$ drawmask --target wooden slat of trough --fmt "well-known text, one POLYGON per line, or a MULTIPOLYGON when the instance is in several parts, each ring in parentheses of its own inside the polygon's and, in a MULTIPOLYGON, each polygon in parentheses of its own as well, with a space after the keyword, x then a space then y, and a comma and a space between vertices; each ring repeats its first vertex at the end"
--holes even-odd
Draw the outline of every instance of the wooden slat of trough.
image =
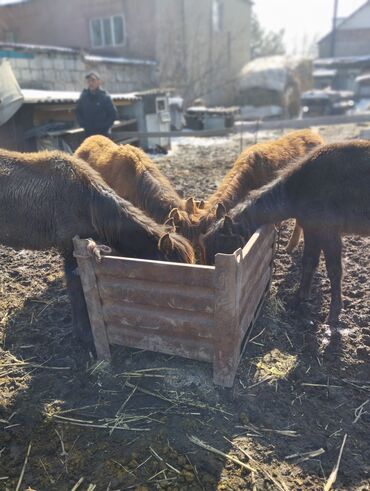
POLYGON ((188 288, 179 285, 154 282, 125 278, 118 279, 110 277, 100 277, 98 281, 99 290, 103 303, 116 304, 120 303, 122 306, 134 304, 133 303, 157 307, 170 308, 174 310, 180 310, 202 312, 212 314, 214 307, 214 292, 210 289, 196 287, 188 288))
POLYGON ((171 334, 165 334, 161 333, 160 335, 151 333, 150 336, 145 336, 144 332, 139 332, 135 329, 130 329, 123 331, 120 325, 112 324, 108 327, 109 342, 112 344, 124 345, 124 346, 148 350, 173 355, 180 356, 201 361, 211 362, 213 357, 213 349, 211 340, 197 339, 190 339, 186 336, 174 339, 171 334))
POLYGON ((252 265, 250 274, 245 276, 244 280, 245 282, 240 288, 240 313, 243 317, 246 307, 250 305, 250 295, 258 285, 261 278, 267 269, 269 269, 273 258, 273 247, 272 245, 267 249, 265 249, 261 255, 259 262, 255 261, 252 265))
POLYGON ((214 284, 214 274, 215 268, 210 266, 203 266, 187 264, 181 264, 158 261, 141 260, 137 259, 105 256, 101 263, 96 264, 96 273, 98 277, 111 276, 119 278, 128 278, 140 280, 154 281, 159 283, 163 283, 183 285, 184 288, 196 286, 204 288, 212 288, 214 284))
POLYGON ((271 278, 271 268, 267 268, 252 291, 249 297, 248 304, 246 304, 250 307, 246 309, 243 315, 240 320, 240 331, 245 332, 248 328, 254 316, 255 311, 262 297, 271 278))
POLYGON ((239 313, 238 278, 238 257, 241 251, 239 250, 232 255, 216 254, 215 259, 216 268, 215 285, 215 315, 214 338, 213 377, 214 383, 230 388, 233 384, 239 360, 239 352, 240 338, 238 330, 239 324, 239 313))
POLYGON ((103 304, 103 314, 107 326, 112 324, 121 326, 122 332, 127 328, 134 328, 150 337, 154 333, 160 334, 161 333, 166 334, 174 338, 184 336, 195 339, 206 339, 212 337, 213 323, 213 315, 192 312, 180 311, 175 311, 171 309, 163 309, 138 304, 121 306, 120 304, 111 305, 103 304))
POLYGON ((87 248, 88 240, 82 240, 75 236, 73 239, 74 248, 79 270, 80 276, 88 311, 96 352, 98 359, 102 359, 109 360, 111 356, 106 329, 101 307, 101 303, 95 277, 93 260, 88 253, 87 248))
POLYGON ((250 265, 250 263, 254 261, 254 254, 258 253, 259 250, 264 247, 266 243, 271 244, 273 243, 275 237, 273 225, 265 225, 256 231, 242 250, 242 261, 248 261, 248 265, 242 264, 243 268, 247 268, 246 273, 250 265))

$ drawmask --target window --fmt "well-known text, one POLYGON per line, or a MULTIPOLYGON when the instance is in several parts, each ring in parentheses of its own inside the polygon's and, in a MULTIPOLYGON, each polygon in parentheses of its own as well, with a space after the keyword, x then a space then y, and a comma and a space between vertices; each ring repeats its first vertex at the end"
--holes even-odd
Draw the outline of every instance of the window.
POLYGON ((212 21, 213 31, 216 32, 220 32, 223 30, 223 26, 224 6, 222 1, 220 0, 213 0, 212 7, 212 21))
POLYGON ((124 17, 123 15, 112 16, 90 20, 90 35, 92 47, 104 47, 124 45, 126 40, 124 17))

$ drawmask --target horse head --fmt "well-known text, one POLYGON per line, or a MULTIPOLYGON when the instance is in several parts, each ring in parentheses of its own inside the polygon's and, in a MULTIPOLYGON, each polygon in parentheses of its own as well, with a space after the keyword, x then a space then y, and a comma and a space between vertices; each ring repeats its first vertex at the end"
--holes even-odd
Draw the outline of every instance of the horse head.
POLYGON ((225 215, 212 226, 210 228, 206 233, 200 236, 199 243, 199 247, 202 264, 213 264, 217 253, 230 254, 234 253, 238 248, 243 247, 246 241, 239 231, 237 226, 229 215, 225 215))
POLYGON ((188 263, 192 264, 195 263, 195 254, 193 248, 188 240, 178 234, 174 233, 166 233, 160 237, 158 244, 159 258, 162 259, 173 262, 188 263))

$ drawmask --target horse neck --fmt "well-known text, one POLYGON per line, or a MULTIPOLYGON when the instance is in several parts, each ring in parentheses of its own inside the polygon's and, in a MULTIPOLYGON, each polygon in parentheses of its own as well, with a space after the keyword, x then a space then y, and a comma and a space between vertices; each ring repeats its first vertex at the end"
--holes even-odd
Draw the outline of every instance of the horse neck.
MULTIPOLYGON (((233 167, 225 177, 218 189, 216 191, 207 201, 206 205, 206 209, 210 211, 216 207, 220 202, 225 208, 228 211, 239 203, 243 199, 247 196, 249 192, 258 187, 258 182, 252 164, 247 162, 243 159, 235 163, 233 167)), ((253 158, 252 154, 249 158, 253 158)))
POLYGON ((265 224, 270 223, 276 223, 289 218, 292 214, 287 202, 286 197, 284 182, 277 180, 270 184, 265 186, 260 190, 254 194, 252 198, 237 206, 233 209, 230 215, 233 220, 238 226, 242 236, 247 232, 253 231, 265 224))
POLYGON ((158 251, 158 242, 163 229, 129 202, 115 195, 106 188, 94 189, 91 212, 93 225, 100 239, 103 239, 120 253, 125 254, 144 257, 154 257, 158 251))

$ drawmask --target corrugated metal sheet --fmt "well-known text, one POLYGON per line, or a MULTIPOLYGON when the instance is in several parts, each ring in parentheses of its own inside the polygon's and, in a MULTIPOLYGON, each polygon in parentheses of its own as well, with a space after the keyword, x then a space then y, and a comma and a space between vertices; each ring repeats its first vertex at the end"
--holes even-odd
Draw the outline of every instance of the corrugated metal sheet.
POLYGON ((0 7, 3 6, 8 6, 15 5, 21 3, 25 3, 29 1, 30 0, 0 0, 0 7))
POLYGON ((81 56, 87 63, 111 63, 125 65, 131 64, 132 65, 148 65, 153 66, 157 65, 157 62, 153 60, 149 60, 123 57, 103 56, 85 53, 78 49, 48 45, 42 45, 22 43, 4 42, 0 42, 0 48, 17 51, 36 52, 55 52, 63 54, 70 54, 76 56, 81 56))
POLYGON ((0 61, 0 81, 1 79, 0 88, 0 125, 6 123, 17 111, 21 107, 23 100, 21 90, 14 75, 10 63, 6 60, 0 61))
POLYGON ((102 63, 125 64, 146 65, 150 65, 154 66, 157 65, 157 62, 153 60, 147 60, 130 58, 122 57, 113 57, 93 55, 85 55, 84 58, 87 62, 99 63, 104 62, 102 63))
POLYGON ((23 43, 0 42, 0 48, 6 48, 16 50, 34 51, 51 52, 69 53, 75 55, 80 53, 80 50, 64 47, 44 45, 29 44, 23 43))
MULTIPOLYGON (((81 92, 75 91, 56 91, 48 90, 26 89, 22 89, 22 93, 24 98, 24 103, 32 104, 55 103, 62 103, 66 104, 71 103, 76 103, 80 96, 81 92)), ((136 101, 141 99, 134 93, 120 93, 118 94, 110 94, 114 102, 115 101, 123 100, 126 101, 136 101)))

